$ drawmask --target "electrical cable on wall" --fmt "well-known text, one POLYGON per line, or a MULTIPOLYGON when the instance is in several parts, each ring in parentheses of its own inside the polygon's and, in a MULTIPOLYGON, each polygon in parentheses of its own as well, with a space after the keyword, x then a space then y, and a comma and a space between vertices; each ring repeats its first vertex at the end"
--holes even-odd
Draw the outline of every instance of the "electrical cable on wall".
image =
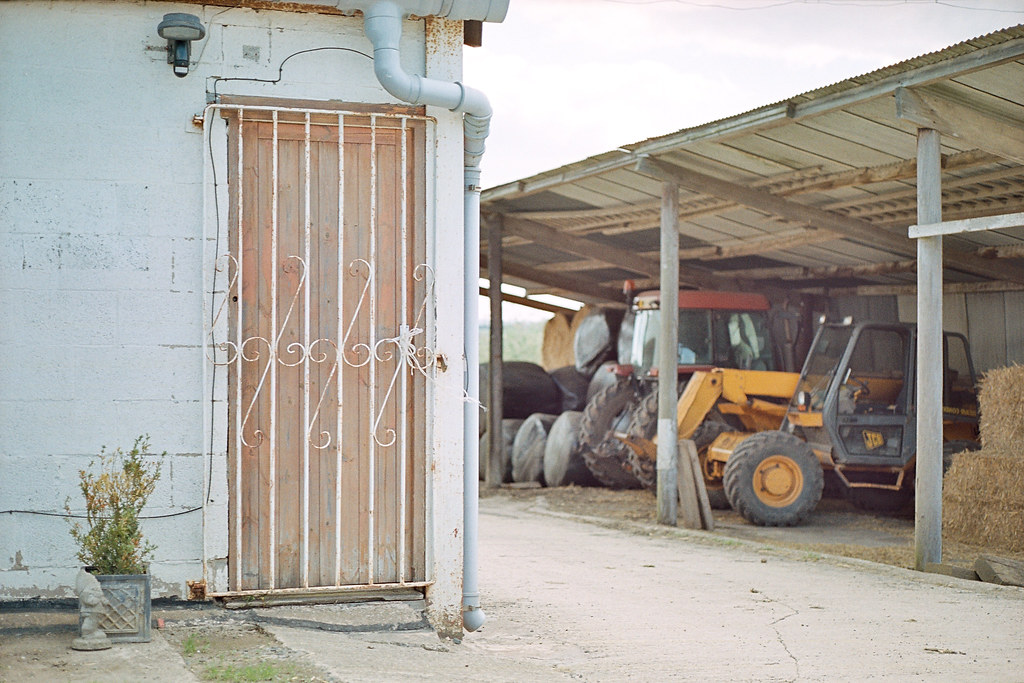
MULTIPOLYGON (((372 56, 355 49, 335 46, 327 46, 297 51, 284 58, 278 66, 278 75, 276 79, 267 79, 240 77, 214 77, 213 92, 214 102, 220 97, 217 89, 220 81, 243 81, 276 84, 282 80, 284 66, 292 58, 302 54, 323 51, 334 51, 351 52, 373 60, 372 56)), ((212 144, 212 134, 207 139, 207 147, 210 160, 213 185, 213 195, 216 229, 214 253, 219 255, 222 235, 222 229, 219 204, 217 166, 212 144)), ((214 434, 211 428, 209 447, 209 460, 207 480, 206 503, 212 503, 212 485, 214 442, 214 434)), ((216 365, 212 373, 210 403, 210 424, 215 424, 215 416, 217 373, 216 365)), ((215 267, 212 278, 211 296, 215 296, 217 289, 217 276, 219 271, 215 267)), ((211 306, 210 328, 213 328, 216 306, 211 306)), ((208 36, 199 55, 200 60, 209 40, 208 36)), ((213 16, 215 18, 229 10, 225 10, 213 16)))
MULTIPOLYGON (((74 514, 27 510, 1 510, 0 514, 23 514, 40 516, 57 517, 69 519, 91 519, 86 515, 78 515, 74 514)), ((138 519, 159 519, 179 516, 202 510, 201 506, 192 508, 172 513, 156 515, 139 516, 138 519)), ((113 519, 109 517, 97 517, 94 519, 113 519)))
POLYGON ((285 64, 294 57, 303 54, 321 51, 334 51, 349 52, 357 54, 372 60, 373 57, 361 51, 351 48, 332 46, 326 46, 301 50, 293 53, 284 58, 279 65, 277 78, 273 79, 268 79, 241 77, 214 77, 213 89, 212 93, 215 99, 220 96, 217 90, 218 84, 222 81, 242 81, 275 84, 279 83, 283 78, 283 69, 285 64))

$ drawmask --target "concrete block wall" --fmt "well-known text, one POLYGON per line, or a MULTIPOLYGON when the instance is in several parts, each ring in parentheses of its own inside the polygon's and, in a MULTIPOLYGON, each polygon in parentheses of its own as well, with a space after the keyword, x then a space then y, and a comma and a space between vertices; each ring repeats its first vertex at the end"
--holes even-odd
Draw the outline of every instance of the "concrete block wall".
MULTIPOLYGON (((339 47, 370 53, 359 18, 214 7, 190 3, 96 1, 40 2, 12 0, 0 4, 0 56, 5 72, 0 82, 0 398, 0 510, 60 512, 69 496, 77 508, 77 475, 103 447, 130 447, 135 437, 148 432, 155 452, 167 451, 161 481, 146 513, 183 515, 145 521, 145 533, 158 547, 153 568, 156 596, 186 595, 185 580, 203 578, 203 558, 221 568, 226 553, 225 402, 212 406, 214 453, 208 455, 204 423, 211 411, 209 387, 204 384, 204 278, 208 209, 204 209, 204 138, 191 119, 202 112, 214 87, 222 94, 362 102, 395 102, 376 84, 370 58, 352 52, 314 48, 339 47), (174 77, 156 28, 165 12, 196 13, 207 28, 208 38, 193 45, 193 71, 185 78, 174 77), (202 511, 184 512, 202 506, 210 485, 204 540, 202 511), (214 78, 275 80, 279 83, 214 78)), ((20 513, 0 514, 0 599, 70 596, 76 562, 66 519, 20 513)), ((424 22, 406 22, 403 51, 409 71, 425 72, 424 22)))

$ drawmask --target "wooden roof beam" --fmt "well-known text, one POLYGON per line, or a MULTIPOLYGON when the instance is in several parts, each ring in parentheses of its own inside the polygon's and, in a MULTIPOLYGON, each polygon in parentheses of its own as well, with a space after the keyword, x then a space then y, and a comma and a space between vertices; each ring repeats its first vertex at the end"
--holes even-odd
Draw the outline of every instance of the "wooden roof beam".
MULTIPOLYGON (((759 190, 743 186, 695 171, 648 158, 639 159, 636 166, 637 171, 658 179, 674 181, 689 189, 731 200, 751 208, 802 223, 838 233, 841 237, 907 257, 916 257, 916 244, 906 236, 892 232, 868 222, 848 217, 816 207, 803 204, 759 190)), ((985 277, 1024 283, 1024 269, 1005 263, 997 263, 971 253, 946 247, 944 261, 945 267, 985 277)))
MULTIPOLYGON (((624 303, 624 295, 618 290, 596 282, 578 279, 540 270, 527 265, 518 263, 505 258, 502 262, 502 273, 514 278, 539 284, 570 294, 569 298, 573 298, 590 303, 614 302, 620 304, 624 303)), ((481 255, 481 268, 483 272, 488 267, 488 259, 486 255, 481 255)))
POLYGON ((519 236, 546 247, 600 261, 614 267, 626 269, 645 276, 654 277, 658 275, 660 266, 658 260, 642 257, 636 252, 604 244, 556 230, 538 223, 510 216, 503 219, 503 231, 519 236))
POLYGON ((985 151, 1024 165, 1024 128, 1021 123, 973 104, 956 99, 936 89, 917 89, 897 88, 896 93, 897 116, 918 126, 936 130, 943 134, 958 138, 985 151))
POLYGON ((844 265, 817 267, 787 266, 769 268, 743 269, 743 277, 751 279, 774 279, 793 280, 873 276, 912 272, 916 272, 916 260, 902 260, 896 261, 854 266, 844 265))

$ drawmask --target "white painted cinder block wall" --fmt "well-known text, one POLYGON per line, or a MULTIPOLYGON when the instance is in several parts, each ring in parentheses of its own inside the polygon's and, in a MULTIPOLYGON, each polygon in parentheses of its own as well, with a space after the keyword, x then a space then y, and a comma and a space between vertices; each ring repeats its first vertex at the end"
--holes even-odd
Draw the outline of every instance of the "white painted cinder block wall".
MULTIPOLYGON (((129 446, 138 434, 149 433, 155 450, 168 452, 161 481, 146 514, 172 513, 202 506, 208 467, 203 422, 211 407, 204 381, 203 135, 191 118, 203 111, 214 77, 277 79, 280 62, 298 51, 333 45, 371 52, 358 18, 168 3, 7 1, 0 6, 0 240, 0 510, 62 511, 66 497, 78 501, 77 474, 102 447, 129 446), (193 45, 193 73, 182 79, 174 77, 156 28, 165 12, 197 13, 207 28, 208 38, 193 45)), ((65 519, 15 513, 0 515, 0 599, 70 596, 76 562, 65 519)), ((324 51, 293 56, 285 66, 280 84, 221 80, 220 94, 363 102, 395 102, 374 79, 371 59, 350 52, 324 51)), ((431 548, 440 590, 457 610, 462 546, 447 539, 461 539, 461 403, 440 400, 431 436, 434 452, 433 533, 443 538, 431 548)), ((201 512, 145 522, 144 531, 158 547, 152 569, 156 596, 186 596, 185 581, 203 577, 204 536, 201 512)), ((461 243, 461 122, 451 112, 430 110, 437 120, 433 215, 438 244, 461 243)), ((402 56, 411 72, 460 76, 462 52, 453 23, 406 22, 402 56)), ((438 270, 437 348, 451 360, 461 357, 461 263, 438 270)), ((213 485, 206 518, 206 553, 211 570, 222 567, 227 545, 223 445, 212 457, 213 485)), ((225 444, 222 401, 214 410, 214 442, 225 444)), ((460 387, 459 362, 442 381, 460 387)))

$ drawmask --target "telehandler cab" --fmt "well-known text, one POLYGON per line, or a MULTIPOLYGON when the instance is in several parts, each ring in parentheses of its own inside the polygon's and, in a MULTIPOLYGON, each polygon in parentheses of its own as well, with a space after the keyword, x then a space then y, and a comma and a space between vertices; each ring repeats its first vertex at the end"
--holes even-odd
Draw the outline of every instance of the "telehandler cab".
MULTIPOLYGON (((711 504, 721 508, 728 504, 751 523, 769 526, 796 525, 814 509, 823 494, 824 470, 834 474, 853 503, 866 509, 896 509, 912 497, 916 448, 916 414, 914 402, 917 332, 915 324, 868 322, 853 325, 849 321, 821 324, 800 374, 724 369, 696 372, 687 384, 677 406, 678 438, 695 440, 711 504)), ((977 448, 978 418, 975 375, 966 337, 948 332, 943 334, 943 406, 944 466, 958 452, 977 448)), ((635 458, 656 459, 656 448, 650 440, 623 435, 635 458)))

